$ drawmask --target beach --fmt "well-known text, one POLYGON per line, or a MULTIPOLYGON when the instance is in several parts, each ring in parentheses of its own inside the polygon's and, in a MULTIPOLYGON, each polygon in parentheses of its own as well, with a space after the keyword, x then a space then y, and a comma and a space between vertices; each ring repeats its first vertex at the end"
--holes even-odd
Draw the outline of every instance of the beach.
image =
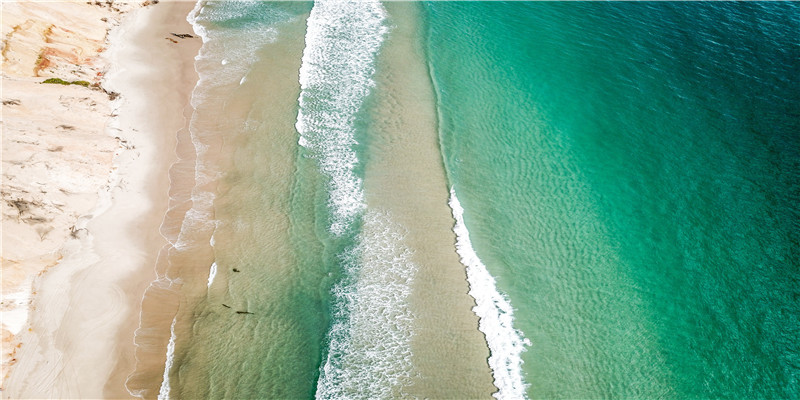
POLYGON ((131 396, 124 384, 134 365, 134 331, 138 326, 143 291, 155 277, 156 256, 167 243, 159 230, 169 202, 169 167, 177 158, 175 152, 177 132, 187 124, 184 115, 194 81, 193 59, 201 40, 171 34, 193 32, 184 19, 193 3, 164 1, 141 9, 138 4, 88 5, 84 3, 3 3, 4 62, 3 69, 3 346, 4 368, 3 397, 69 398, 115 398, 131 396), (91 87, 40 83, 51 76, 68 82, 87 81, 91 87))
POLYGON ((796 398, 797 392, 798 267, 798 84, 798 3, 565 2, 181 1, 136 2, 2 2, 2 384, 2 398, 622 398, 796 398))
MULTIPOLYGON (((338 243, 318 227, 327 217, 315 210, 326 179, 298 148, 296 121, 306 29, 307 5, 291 5, 275 12, 281 28, 224 37, 196 22, 205 8, 189 2, 162 2, 117 12, 112 5, 88 16, 98 31, 91 44, 104 43, 87 72, 70 76, 75 59, 57 60, 32 73, 21 67, 38 59, 14 57, 16 29, 5 46, 9 55, 4 82, 6 141, 4 159, 8 204, 18 211, 14 219, 4 218, 4 325, 8 328, 7 378, 3 385, 5 397, 66 397, 97 398, 231 395, 307 396, 310 391, 337 393, 487 396, 493 392, 485 342, 474 313, 462 265, 451 245, 455 239, 447 203, 448 190, 439 156, 434 97, 424 61, 418 7, 391 6, 393 31, 380 62, 378 110, 372 125, 385 136, 375 143, 403 141, 375 151, 380 160, 367 170, 366 194, 365 230, 355 237, 363 283, 353 288, 337 289, 338 243), (368 386, 353 378, 318 377, 325 352, 344 352, 354 363, 374 362, 383 377, 368 386), (249 357, 258 363, 262 349, 288 366, 258 372, 266 382, 248 393, 232 376, 249 357), (41 196, 25 201, 14 182, 30 180, 31 172, 41 161, 48 171, 63 162, 62 173, 40 183, 41 196), (358 311, 328 327, 327 307, 341 307, 335 290, 358 290, 358 311), (357 354, 378 350, 355 341, 383 340, 388 348, 362 361, 357 354), (16 144, 35 120, 39 141, 16 144), (240 337, 254 334, 265 339, 256 347, 239 345, 240 337), (269 329, 241 315, 269 313, 269 329), (414 60, 411 72, 395 70, 392 65, 407 57, 414 60), (51 85, 39 83, 50 76, 78 84, 51 85), (57 209, 43 216, 35 207, 52 202, 57 209), (419 173, 426 177, 415 191, 406 191, 419 173), (28 228, 39 236, 39 243, 16 232, 28 228), (392 281, 396 273, 408 281, 398 290, 392 281), (397 317, 405 320, 400 328, 386 329, 397 317), (352 337, 340 333, 364 324, 352 337), (39 258, 17 253, 22 245, 39 258), (66 183, 82 183, 81 188, 61 188, 66 183), (64 121, 47 118, 59 110, 64 121), (38 159, 20 152, 22 144, 38 159), (64 137, 88 131, 94 136, 64 137), (40 109, 23 108, 35 102, 40 109), (251 268, 265 262, 270 268, 251 268), (398 179, 401 186, 385 186, 398 179), (380 311, 386 298, 390 308, 380 311)), ((68 13, 77 27, 88 4, 31 5, 41 20, 35 26, 55 31, 51 13, 68 13)), ((30 52, 47 54, 51 38, 31 45, 30 52)), ((334 368, 349 376, 368 372, 342 364, 334 368)))

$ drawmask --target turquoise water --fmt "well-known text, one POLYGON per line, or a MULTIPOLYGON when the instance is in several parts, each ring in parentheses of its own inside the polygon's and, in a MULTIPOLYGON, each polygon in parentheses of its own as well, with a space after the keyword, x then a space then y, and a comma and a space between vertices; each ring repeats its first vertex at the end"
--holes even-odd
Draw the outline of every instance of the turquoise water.
MULTIPOLYGON (((205 41, 195 64, 200 79, 193 93, 192 135, 199 154, 198 166, 200 182, 216 182, 213 192, 200 184, 193 192, 193 198, 213 198, 214 204, 212 240, 214 261, 198 290, 184 292, 185 299, 177 318, 191 319, 190 330, 177 332, 173 367, 169 371, 172 398, 309 398, 314 394, 328 320, 326 312, 330 296, 329 260, 316 233, 317 193, 322 190, 316 166, 299 154, 295 125, 299 87, 297 80, 305 21, 312 4, 293 2, 270 3, 254 1, 250 2, 208 2, 197 8, 195 28, 205 41), (287 62, 276 63, 274 57, 281 54, 287 62)), ((185 287, 196 276, 183 276, 185 287)))
POLYGON ((429 55, 438 89, 442 126, 441 139, 449 177, 461 202, 475 249, 515 308, 515 324, 532 343, 522 355, 529 396, 551 398, 633 397, 638 398, 787 398, 800 396, 800 302, 800 264, 797 257, 800 144, 800 8, 794 3, 460 3, 428 2, 429 55))
POLYGON ((388 29, 386 12, 380 2, 328 2, 312 3, 243 1, 239 2, 200 2, 190 17, 204 43, 195 65, 200 77, 191 102, 195 108, 191 129, 198 156, 198 183, 193 192, 195 207, 213 198, 213 213, 189 212, 182 226, 191 228, 196 214, 213 221, 213 264, 209 267, 207 287, 197 293, 184 289, 187 298, 177 319, 190 321, 191 331, 173 331, 174 353, 169 355, 160 397, 197 398, 369 398, 393 396, 409 385, 411 320, 406 299, 414 269, 394 227, 385 215, 367 211, 362 184, 364 172, 357 151, 363 151, 355 137, 365 136, 366 101, 371 92, 377 55, 388 29))
MULTIPOLYGON (((213 265, 198 279, 195 267, 186 281, 161 397, 196 398, 402 398, 420 377, 411 346, 438 354, 436 343, 415 343, 416 315, 410 303, 418 268, 400 219, 366 201, 393 193, 366 193, 364 181, 403 192, 406 188, 376 183, 384 175, 365 176, 380 151, 393 146, 373 120, 388 120, 380 101, 405 110, 373 92, 391 85, 398 72, 375 84, 382 60, 398 18, 416 18, 431 76, 405 82, 431 81, 436 93, 440 150, 452 195, 454 234, 444 240, 461 259, 491 355, 488 362, 501 398, 800 398, 800 261, 798 255, 800 210, 800 7, 797 3, 433 2, 408 4, 421 14, 372 2, 200 2, 192 20, 205 42, 196 63, 201 80, 195 90, 192 132, 198 154, 198 184, 193 193, 196 207, 213 202, 213 212, 187 214, 184 229, 198 222, 212 231, 213 265)), ((439 356, 440 369, 457 368, 447 354, 439 356)))

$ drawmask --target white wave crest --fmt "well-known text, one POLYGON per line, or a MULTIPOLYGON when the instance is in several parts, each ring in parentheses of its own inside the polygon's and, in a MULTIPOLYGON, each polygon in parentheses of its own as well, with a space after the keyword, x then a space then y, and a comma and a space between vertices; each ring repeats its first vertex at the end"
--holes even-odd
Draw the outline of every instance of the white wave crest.
POLYGON ((329 189, 329 203, 333 216, 329 230, 336 235, 341 235, 350 227, 355 219, 365 208, 361 179, 355 173, 358 160, 355 149, 355 118, 374 84, 373 78, 375 58, 388 29, 384 26, 386 16, 385 11, 379 1, 366 1, 354 2, 325 0, 315 2, 307 22, 306 44, 299 73, 301 89, 296 127, 300 135, 298 143, 309 150, 317 160, 321 170, 330 178, 329 189))
POLYGON ((215 278, 217 271, 217 266, 216 262, 213 262, 210 268, 208 280, 207 287, 210 288, 215 278))
POLYGON ((175 343, 176 339, 175 328, 177 316, 173 320, 170 330, 171 334, 167 349, 165 368, 163 375, 162 384, 159 391, 158 400, 169 400, 170 386, 169 374, 173 364, 174 360, 175 343))
POLYGON ((392 221, 388 213, 371 211, 365 215, 363 229, 359 238, 359 244, 344 260, 346 272, 351 279, 346 279, 333 290, 338 304, 334 314, 334 322, 328 335, 330 343, 327 359, 322 367, 316 395, 317 399, 391 398, 406 397, 402 390, 410 384, 412 374, 411 341, 413 334, 413 315, 408 303, 412 282, 418 268, 411 260, 412 252, 402 244, 406 230, 392 221))
POLYGON ((463 210, 456 195, 455 190, 451 188, 450 206, 456 223, 453 229, 457 237, 456 247, 462 263, 466 268, 470 288, 469 293, 476 301, 476 306, 472 309, 479 318, 479 329, 485 335, 490 351, 489 363, 493 373, 494 383, 499 390, 492 395, 498 399, 520 399, 527 398, 526 391, 527 386, 522 377, 522 362, 521 354, 530 343, 523 333, 513 327, 513 309, 508 299, 497 290, 495 281, 473 249, 467 228, 463 218, 463 210))

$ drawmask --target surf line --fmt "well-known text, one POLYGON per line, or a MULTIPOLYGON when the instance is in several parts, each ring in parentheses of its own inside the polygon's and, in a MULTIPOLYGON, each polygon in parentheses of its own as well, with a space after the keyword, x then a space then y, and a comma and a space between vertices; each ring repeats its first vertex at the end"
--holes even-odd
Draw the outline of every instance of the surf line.
POLYGON ((386 11, 378 0, 349 1, 317 0, 307 20, 306 42, 299 74, 301 88, 296 126, 299 136, 298 143, 316 161, 321 173, 328 177, 329 232, 334 239, 352 237, 354 244, 337 254, 344 277, 332 288, 333 300, 332 322, 327 335, 328 345, 320 367, 315 398, 322 399, 403 397, 403 389, 412 383, 411 344, 413 333, 413 316, 407 301, 417 268, 411 260, 411 250, 402 245, 405 229, 394 222, 389 212, 367 209, 361 176, 356 173, 359 161, 356 149, 357 117, 375 84, 373 78, 378 53, 388 32, 386 11))
POLYGON ((526 389, 528 385, 523 380, 521 367, 523 362, 520 354, 532 343, 521 332, 513 327, 513 309, 508 299, 497 290, 495 281, 473 248, 463 216, 464 211, 456 195, 455 189, 451 187, 449 204, 456 222, 453 230, 456 235, 456 249, 467 272, 467 278, 470 288, 469 293, 474 299, 477 305, 472 309, 479 318, 479 330, 483 332, 490 350, 489 364, 494 378, 494 383, 498 390, 493 396, 498 399, 527 399, 526 389))
POLYGON ((158 396, 158 400, 168 400, 170 393, 170 384, 169 375, 174 362, 175 341, 176 341, 175 327, 177 320, 177 315, 171 323, 170 332, 170 339, 167 348, 165 368, 163 375, 162 385, 161 385, 158 396))
POLYGON ((354 147, 357 143, 355 123, 356 116, 375 84, 372 78, 375 69, 374 62, 387 30, 384 25, 385 11, 378 0, 369 0, 354 2, 331 0, 318 0, 314 4, 307 21, 306 46, 303 53, 299 76, 301 89, 296 127, 300 136, 298 141, 317 161, 321 172, 330 178, 328 185, 329 196, 328 205, 332 215, 329 228, 330 232, 336 236, 341 236, 349 230, 366 208, 361 178, 356 174, 356 167, 359 161, 354 147))

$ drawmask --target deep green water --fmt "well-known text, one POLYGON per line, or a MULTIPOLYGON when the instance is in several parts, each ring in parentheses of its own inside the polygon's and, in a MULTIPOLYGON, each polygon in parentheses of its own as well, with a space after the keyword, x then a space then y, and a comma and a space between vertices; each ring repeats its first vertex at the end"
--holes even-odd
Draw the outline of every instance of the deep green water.
MULTIPOLYGON (((529 341, 521 370, 509 369, 508 376, 522 376, 529 398, 800 398, 800 97, 800 8, 799 3, 442 2, 413 4, 423 10, 419 25, 436 91, 443 167, 460 202, 474 251, 514 310, 513 326, 529 341)), ((181 304, 192 331, 177 333, 168 394, 182 398, 395 398, 414 377, 410 346, 414 324, 407 302, 415 268, 389 216, 368 210, 362 183, 370 154, 373 77, 383 40, 391 33, 392 18, 379 3, 206 2, 195 22, 206 42, 196 64, 201 78, 194 95, 197 122, 194 128, 204 174, 214 181, 214 269, 205 287, 181 304), (204 139, 224 137, 217 160, 203 165, 204 139), (301 72, 279 66, 289 57, 301 72)), ((510 327, 491 339, 490 347, 508 351, 514 331, 510 327)))
POLYGON ((531 3, 428 2, 429 55, 440 98, 443 149, 449 176, 460 199, 476 250, 516 309, 515 324, 532 343, 522 357, 529 396, 549 398, 792 398, 800 395, 800 263, 798 259, 800 179, 800 8, 796 3, 531 3))

